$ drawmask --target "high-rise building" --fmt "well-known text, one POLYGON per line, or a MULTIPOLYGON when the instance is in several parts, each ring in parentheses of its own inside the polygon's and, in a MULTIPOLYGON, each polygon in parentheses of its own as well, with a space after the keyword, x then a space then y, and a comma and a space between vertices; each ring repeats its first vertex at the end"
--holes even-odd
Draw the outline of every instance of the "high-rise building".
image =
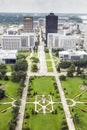
POLYGON ((48 33, 57 33, 58 27, 58 16, 55 16, 54 13, 50 13, 47 17, 46 15, 46 45, 47 43, 47 37, 48 33))
POLYGON ((33 32, 33 17, 27 17, 29 16, 25 17, 24 18, 24 32, 30 33, 28 32, 33 32))

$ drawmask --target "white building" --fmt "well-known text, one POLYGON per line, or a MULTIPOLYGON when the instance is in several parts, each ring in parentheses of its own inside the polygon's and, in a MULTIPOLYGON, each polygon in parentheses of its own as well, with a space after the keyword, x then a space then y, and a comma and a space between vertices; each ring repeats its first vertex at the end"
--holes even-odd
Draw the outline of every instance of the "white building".
POLYGON ((83 51, 75 51, 69 50, 71 51, 60 51, 59 54, 59 59, 62 60, 74 60, 87 59, 87 53, 83 51))
POLYGON ((47 42, 48 40, 47 46, 48 44, 48 48, 63 48, 65 50, 71 49, 76 50, 76 44, 80 42, 80 40, 79 36, 75 35, 61 35, 57 33, 50 33, 48 34, 48 38, 47 42))
POLYGON ((17 54, 18 54, 17 50, 7 50, 9 51, 5 50, 0 50, 0 63, 9 64, 7 63, 12 64, 16 62, 17 54))
POLYGON ((5 50, 29 50, 27 49, 31 48, 35 46, 35 37, 34 33, 23 33, 19 35, 3 35, 2 40, 2 49, 5 50))

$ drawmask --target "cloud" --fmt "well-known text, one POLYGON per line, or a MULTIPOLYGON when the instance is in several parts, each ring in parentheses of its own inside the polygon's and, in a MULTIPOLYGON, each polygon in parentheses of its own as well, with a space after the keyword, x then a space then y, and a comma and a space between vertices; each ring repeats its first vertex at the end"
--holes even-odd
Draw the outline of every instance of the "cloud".
POLYGON ((57 13, 61 13, 59 12, 64 13, 87 13, 87 1, 85 0, 0 0, 0 12, 48 12, 52 11, 57 13))

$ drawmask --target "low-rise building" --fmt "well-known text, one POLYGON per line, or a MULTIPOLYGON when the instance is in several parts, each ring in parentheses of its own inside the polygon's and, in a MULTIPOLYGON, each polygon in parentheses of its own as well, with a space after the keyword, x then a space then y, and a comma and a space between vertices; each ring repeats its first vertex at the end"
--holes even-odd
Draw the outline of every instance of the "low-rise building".
POLYGON ((71 50, 67 51, 60 51, 59 54, 59 59, 62 60, 74 60, 87 59, 87 53, 84 51, 78 51, 71 50))
POLYGON ((7 50, 9 51, 5 50, 0 50, 0 63, 9 64, 14 64, 16 61, 18 52, 16 51, 18 50, 7 50))

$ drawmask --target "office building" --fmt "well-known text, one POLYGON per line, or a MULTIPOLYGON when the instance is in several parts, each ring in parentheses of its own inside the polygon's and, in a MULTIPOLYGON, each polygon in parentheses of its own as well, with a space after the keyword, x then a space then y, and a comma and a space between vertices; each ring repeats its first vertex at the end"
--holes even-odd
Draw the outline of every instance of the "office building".
POLYGON ((29 16, 25 17, 24 18, 24 30, 23 31, 27 33, 32 32, 33 32, 33 17, 27 17, 29 16))
POLYGON ((29 48, 33 48, 35 45, 35 37, 34 33, 23 33, 20 35, 3 35, 2 40, 2 49, 5 50, 28 50, 29 48))
POLYGON ((47 37, 48 33, 57 33, 58 27, 58 16, 55 16, 54 13, 50 13, 47 17, 46 15, 46 46, 47 44, 47 37))
POLYGON ((61 35, 57 33, 48 33, 47 42, 48 49, 49 48, 63 48, 65 50, 74 49, 72 50, 81 49, 79 47, 82 42, 82 38, 79 37, 81 36, 73 35, 61 35), (78 43, 78 47, 77 49, 77 45, 78 43))

